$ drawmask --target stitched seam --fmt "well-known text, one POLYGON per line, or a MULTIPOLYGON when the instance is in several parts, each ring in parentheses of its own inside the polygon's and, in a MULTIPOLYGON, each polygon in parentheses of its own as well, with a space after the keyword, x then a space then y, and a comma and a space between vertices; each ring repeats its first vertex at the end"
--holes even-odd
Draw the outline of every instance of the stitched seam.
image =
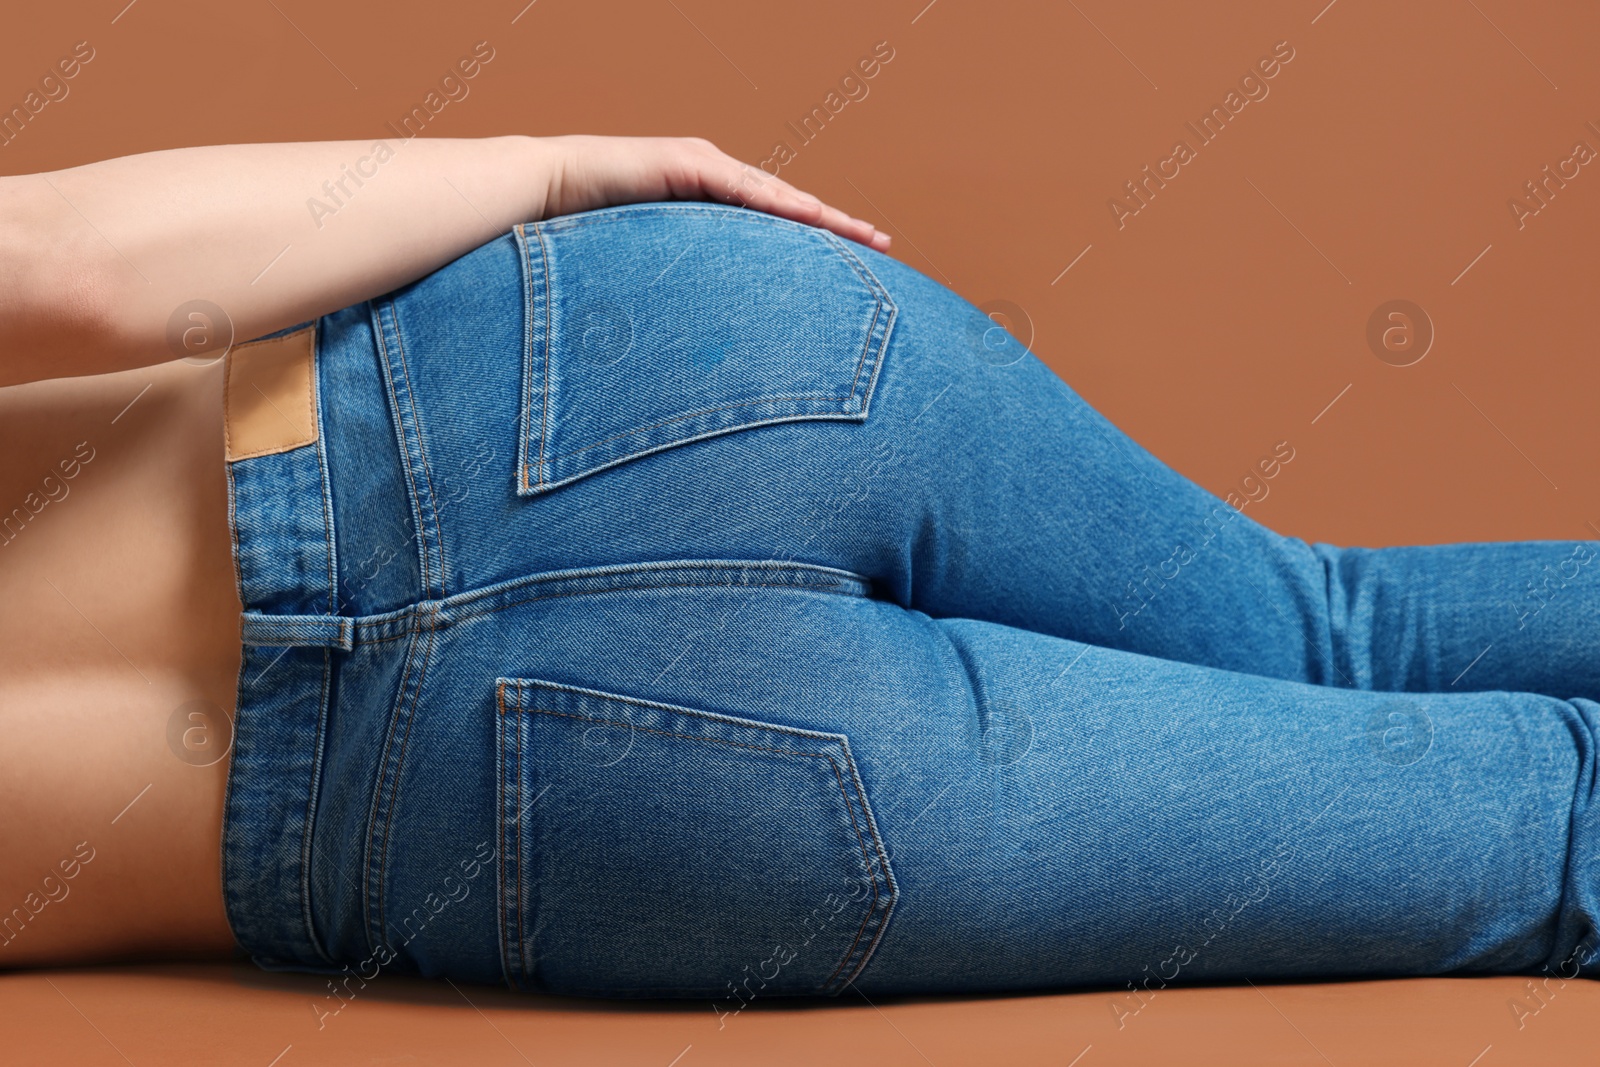
POLYGON ((509 954, 511 923, 505 888, 506 844, 508 833, 505 815, 507 796, 505 770, 509 737, 507 722, 504 716, 504 688, 496 687, 497 719, 496 773, 497 825, 497 852, 496 859, 497 901, 499 928, 499 948, 504 978, 510 988, 515 989, 509 954))
POLYGON ((410 732, 416 718, 425 681, 426 671, 433 654, 433 644, 436 625, 431 625, 427 634, 427 648, 418 674, 415 692, 406 721, 405 732, 402 738, 400 750, 396 758, 392 790, 383 834, 378 872, 378 906, 380 919, 387 913, 384 904, 386 885, 387 855, 389 843, 392 838, 395 814, 400 804, 401 788, 410 732))
MULTIPOLYGON (((316 934, 311 907, 311 861, 312 835, 316 813, 316 801, 322 773, 327 714, 329 709, 332 671, 332 655, 324 648, 315 743, 315 759, 303 833, 302 860, 302 905, 308 938, 321 956, 330 963, 334 962, 325 950, 316 934)), ((317 373, 318 333, 314 324, 310 329, 309 347, 308 402, 316 451, 319 498, 323 511, 326 567, 329 584, 329 605, 331 613, 336 602, 337 578, 334 550, 334 533, 324 439, 320 432, 320 416, 315 389, 317 373)))
POLYGON ((833 252, 856 276, 858 281, 867 288, 874 301, 874 313, 851 385, 851 395, 854 396, 868 356, 873 350, 873 341, 878 321, 882 317, 887 294, 875 278, 870 276, 854 254, 850 252, 840 239, 826 231, 818 231, 819 235, 833 252))
MULTIPOLYGON (((804 756, 827 760, 832 768, 860 850, 871 878, 873 897, 853 939, 839 963, 820 985, 825 989, 850 962, 870 920, 877 914, 879 894, 878 875, 868 848, 837 761, 832 753, 815 753, 765 746, 638 726, 627 722, 535 707, 523 708, 521 687, 519 683, 516 710, 566 717, 589 722, 625 726, 634 731, 788 755, 804 756)), ((875 847, 880 844, 873 834, 875 847)), ((503 701, 500 712, 505 713, 503 701)))
POLYGON ((840 962, 824 981, 821 987, 826 988, 850 962, 869 922, 876 913, 879 893, 876 872, 872 867, 871 855, 866 846, 849 794, 845 787, 837 762, 829 758, 855 832, 862 855, 872 880, 873 898, 855 935, 840 962))
POLYGON ((415 392, 411 380, 408 361, 406 357, 403 336, 399 325, 397 308, 391 303, 390 312, 395 332, 396 346, 404 375, 408 403, 412 412, 412 422, 418 456, 427 486, 429 511, 435 530, 435 549, 439 557, 439 591, 442 597, 447 593, 448 570, 435 490, 431 482, 431 469, 426 457, 422 421, 415 406, 415 392))
POLYGON ((308 401, 312 426, 313 440, 316 446, 317 469, 324 524, 327 576, 329 584, 328 599, 329 615, 337 612, 337 592, 339 583, 335 553, 335 540, 333 516, 330 497, 331 489, 331 478, 327 469, 327 459, 324 438, 320 431, 321 415, 316 389, 318 362, 318 332, 313 324, 310 341, 310 371, 308 375, 308 401))
POLYGON ((883 306, 881 301, 875 300, 874 313, 857 367, 851 383, 851 395, 854 396, 858 387, 862 371, 866 365, 868 354, 873 350, 873 341, 876 331, 877 323, 882 313, 883 306))
MULTIPOLYGON (((524 895, 524 855, 521 846, 523 830, 519 817, 516 821, 517 877, 518 943, 520 963, 519 979, 525 984, 528 978, 528 966, 526 952, 526 938, 524 928, 526 916, 522 914, 524 895)), ((517 735, 518 785, 516 796, 517 812, 521 813, 521 799, 525 788, 523 784, 523 732, 520 728, 520 723, 513 721, 512 726, 517 735)), ((520 705, 520 686, 518 699, 520 705)))
POLYGON ((382 365, 384 382, 392 404, 392 410, 397 436, 397 447, 411 495, 407 502, 410 506, 420 547, 419 552, 420 578, 424 588, 431 590, 432 582, 429 552, 427 546, 424 525, 417 501, 419 496, 409 454, 409 449, 403 420, 400 414, 400 402, 396 394, 384 315, 385 305, 378 305, 375 332, 383 359, 382 365))
MULTIPOLYGON (((799 394, 774 396, 730 403, 696 410, 673 416, 655 423, 620 432, 583 447, 550 456, 551 461, 572 456, 598 447, 612 441, 642 433, 701 415, 741 407, 752 406, 780 401, 803 400, 846 401, 852 397, 817 394, 799 394)), ((729 430, 739 429, 748 423, 725 428, 729 430)))
MULTIPOLYGON (((397 315, 393 303, 389 301, 380 310, 386 360, 386 380, 394 406, 393 411, 399 448, 412 494, 411 506, 416 524, 420 571, 424 589, 431 592, 433 585, 432 550, 426 531, 427 520, 422 511, 423 497, 420 484, 416 479, 411 450, 411 432, 403 415, 400 391, 406 392, 405 405, 411 407, 414 419, 416 411, 412 402, 408 367, 400 348, 400 335, 397 315), (395 338, 393 347, 386 341, 389 329, 394 331, 395 338), (390 360, 399 361, 397 369, 390 360)), ((427 499, 432 509, 431 491, 427 499)))
MULTIPOLYGON (((770 583, 727 583, 706 582, 702 583, 669 583, 618 587, 600 590, 577 590, 569 592, 548 594, 527 598, 490 608, 482 609, 458 616, 445 623, 447 627, 488 616, 523 604, 569 596, 591 595, 652 589, 691 588, 726 588, 739 589, 770 588, 814 592, 833 592, 827 589, 813 586, 770 583)), ((420 626, 392 636, 367 638, 361 644, 372 645, 402 640, 420 631, 420 626)), ((850 593, 834 593, 860 600, 870 599, 867 595, 850 593)))
POLYGON ((310 329, 311 336, 308 341, 308 365, 306 396, 307 409, 311 423, 310 432, 313 440, 317 442, 321 439, 315 391, 317 341, 315 324, 310 329))
MULTIPOLYGON (((871 289, 878 299, 880 315, 887 312, 884 324, 884 333, 870 362, 873 369, 865 388, 865 393, 870 394, 882 368, 884 355, 890 343, 891 334, 898 312, 898 307, 888 290, 854 250, 845 242, 823 230, 823 235, 833 242, 836 251, 852 265, 863 283, 871 289)), ((866 365, 865 361, 861 368, 864 372, 866 365)), ((873 329, 877 330, 875 318, 873 329)))
MULTIPOLYGON (((837 249, 825 243, 857 276, 857 280, 867 285, 876 305, 873 320, 847 396, 815 395, 778 396, 702 409, 645 426, 621 432, 579 449, 546 456, 549 397, 550 301, 548 295, 548 258, 542 231, 548 229, 557 233, 596 223, 613 220, 616 216, 601 218, 556 220, 557 224, 536 221, 532 230, 539 241, 546 272, 545 388, 543 420, 541 424, 537 486, 548 484, 544 473, 549 462, 581 453, 616 439, 633 435, 706 413, 784 400, 802 400, 806 399, 846 401, 854 397, 861 370, 872 347, 872 336, 883 306, 878 287, 869 282, 837 249)), ((725 219, 736 216, 731 211, 674 204, 669 212, 647 209, 629 212, 635 214, 683 213, 720 216, 725 219)), ((758 223, 783 224, 809 236, 816 228, 752 211, 745 218, 758 223)), ((524 486, 528 486, 528 467, 526 457, 521 475, 524 486)), ((731 431, 745 427, 741 426, 725 428, 731 431)), ((527 402, 531 404, 531 395, 525 395, 527 402)))
POLYGON ((544 388, 542 402, 539 448, 538 485, 544 485, 550 401, 550 362, 552 298, 550 292, 548 251, 538 222, 534 226, 534 233, 540 247, 545 296, 544 363, 544 388))
MULTIPOLYGON (((225 472, 229 488, 228 499, 228 519, 233 543, 232 564, 235 586, 241 604, 246 603, 242 569, 244 554, 242 549, 236 504, 236 498, 239 492, 233 467, 229 464, 225 464, 225 472)), ((241 663, 241 675, 244 668, 241 663)))
MULTIPOLYGON (((833 758, 828 754, 793 750, 680 733, 673 731, 639 726, 625 721, 561 711, 535 706, 523 706, 521 695, 522 686, 518 685, 518 698, 512 710, 566 717, 599 724, 627 727, 630 732, 641 732, 688 739, 771 752, 778 754, 806 756, 816 758, 833 758)), ((757 728, 739 723, 727 723, 742 729, 753 729, 757 728)), ((674 714, 693 713, 691 709, 675 709, 674 714)), ((821 743, 838 743, 818 738, 821 743)), ((645 704, 657 710, 666 710, 657 706, 645 704)), ((714 719, 717 723, 723 720, 714 719)))
POLYGON ((399 710, 403 705, 417 649, 419 628, 401 636, 411 639, 413 643, 406 656, 394 705, 391 709, 377 777, 374 786, 367 823, 363 870, 363 908, 366 921, 369 951, 376 952, 377 944, 373 943, 374 926, 371 901, 372 897, 373 838, 384 788, 383 768, 387 765, 394 738, 394 732, 399 710))
POLYGON ((319 697, 318 735, 316 746, 317 759, 307 800, 302 832, 301 867, 301 910, 309 941, 323 959, 330 963, 335 962, 324 949, 315 931, 311 903, 311 856, 313 823, 315 816, 315 803, 320 778, 323 729, 327 710, 331 670, 331 655, 324 649, 321 687, 319 697))
MULTIPOLYGON (((867 819, 868 831, 879 859, 883 876, 883 885, 886 892, 892 889, 892 873, 889 868, 887 855, 880 836, 876 830, 858 774, 853 774, 852 786, 859 801, 863 815, 867 819)), ((858 955, 857 973, 874 950, 886 929, 888 911, 892 908, 895 897, 891 895, 883 910, 882 917, 869 945, 858 955)), ((878 912, 878 869, 873 867, 869 855, 868 868, 873 880, 874 898, 872 908, 868 915, 869 919, 878 912)), ((864 919, 862 930, 867 924, 864 919)))
MULTIPOLYGON (((892 875, 886 851, 871 814, 857 771, 853 778, 853 784, 864 814, 868 820, 870 834, 879 858, 884 877, 884 886, 887 891, 891 891, 889 902, 885 907, 883 916, 873 936, 872 941, 863 951, 856 973, 864 966, 876 948, 887 928, 888 914, 897 898, 898 890, 893 884, 892 875)), ((877 874, 875 870, 873 874, 875 894, 877 882, 877 874)))
POLYGON ((808 591, 833 592, 862 599, 870 598, 869 593, 839 592, 840 587, 861 586, 870 588, 872 579, 856 573, 814 564, 777 560, 699 560, 665 564, 631 564, 570 571, 542 572, 460 593, 443 601, 428 601, 390 613, 365 617, 269 614, 246 609, 246 616, 255 627, 271 634, 326 635, 329 627, 336 627, 341 635, 361 622, 364 629, 403 623, 425 611, 441 612, 460 621, 509 607, 482 608, 477 605, 523 588, 598 580, 597 586, 557 591, 540 597, 607 593, 643 589, 704 586, 719 588, 791 588, 808 591), (687 582, 672 583, 625 580, 653 574, 707 570, 723 572, 687 582), (758 583, 723 577, 734 572, 771 571, 794 576, 794 581, 758 583))
POLYGON ((525 224, 519 223, 515 228, 519 258, 519 268, 524 282, 524 342, 522 364, 522 381, 523 397, 519 429, 521 461, 519 465, 518 477, 522 488, 530 489, 527 479, 531 430, 529 423, 531 412, 533 323, 534 322, 533 281, 529 264, 529 254, 525 224))
MULTIPOLYGON (((659 711, 663 710, 724 723, 730 718, 737 720, 730 724, 748 729, 752 723, 731 717, 680 706, 663 704, 632 697, 546 682, 539 685, 559 692, 568 693, 580 698, 635 705, 659 711)), ((839 743, 837 736, 773 723, 757 723, 758 727, 777 733, 792 734, 831 744, 839 743)), ((519 691, 526 687, 527 679, 506 679, 506 683, 517 687, 519 691)), ((609 723, 616 720, 597 719, 592 721, 609 723)), ((566 713, 550 712, 554 714, 572 714, 566 713)), ((522 710, 520 703, 516 710, 522 710)))
MULTIPOLYGON (((687 571, 774 571, 793 575, 808 582, 827 582, 835 584, 848 581, 869 585, 870 579, 853 571, 788 559, 687 559, 629 564, 617 564, 557 571, 545 571, 455 594, 453 604, 442 605, 450 610, 536 582, 542 584, 597 578, 604 580, 640 575, 687 571)), ((737 585, 746 583, 728 581, 719 584, 737 585)), ((624 583, 611 588, 632 588, 624 583)))
MULTIPOLYGON (((495 795, 496 889, 497 951, 501 959, 503 979, 509 981, 509 970, 507 966, 506 949, 509 933, 505 915, 504 878, 505 803, 506 795, 504 768, 504 752, 506 741, 506 726, 502 711, 498 711, 495 725, 494 774, 495 795)), ((496 698, 497 707, 501 702, 502 696, 497 687, 496 698)))
POLYGON ((233 372, 237 365, 237 361, 231 357, 232 349, 226 358, 224 389, 224 409, 225 458, 230 469, 233 456, 231 434, 231 413, 229 401, 232 395, 232 380, 233 372))
POLYGON ((235 462, 240 460, 275 454, 282 454, 300 449, 315 443, 312 439, 288 448, 267 447, 260 450, 246 453, 234 454, 229 462, 235 462))

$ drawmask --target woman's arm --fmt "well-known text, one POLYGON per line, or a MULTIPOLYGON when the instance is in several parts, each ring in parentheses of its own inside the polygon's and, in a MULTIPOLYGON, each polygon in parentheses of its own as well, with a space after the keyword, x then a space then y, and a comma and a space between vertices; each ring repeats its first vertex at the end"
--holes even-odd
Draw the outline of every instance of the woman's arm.
POLYGON ((293 325, 407 284, 522 222, 615 204, 666 199, 719 199, 823 227, 884 250, 889 238, 780 180, 730 158, 699 138, 626 138, 573 136, 318 142, 196 147, 135 155, 45 174, 0 178, 0 386, 41 379, 101 373, 168 361, 187 353, 169 344, 169 322, 181 306, 202 299, 222 308, 238 341, 293 325))

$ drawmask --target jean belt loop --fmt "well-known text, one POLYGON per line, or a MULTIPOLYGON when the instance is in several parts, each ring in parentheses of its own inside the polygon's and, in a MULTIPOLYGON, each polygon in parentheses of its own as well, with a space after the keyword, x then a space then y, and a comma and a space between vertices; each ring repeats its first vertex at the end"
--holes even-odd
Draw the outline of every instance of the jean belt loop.
POLYGON ((245 611, 241 616, 242 644, 251 646, 337 648, 348 651, 354 647, 354 620, 350 617, 327 615, 283 615, 245 611))

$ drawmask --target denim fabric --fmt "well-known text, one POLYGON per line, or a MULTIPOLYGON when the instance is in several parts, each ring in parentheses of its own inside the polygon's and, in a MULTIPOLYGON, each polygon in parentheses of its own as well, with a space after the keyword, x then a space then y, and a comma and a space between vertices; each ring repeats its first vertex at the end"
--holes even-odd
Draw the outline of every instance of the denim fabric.
POLYGON ((647 203, 526 224, 406 288, 315 322, 316 443, 229 464, 245 645, 224 832, 225 903, 238 940, 262 966, 372 976, 379 968, 575 995, 701 997, 728 1013, 757 996, 1126 987, 1196 980, 1597 970, 1595 781, 1600 590, 1590 541, 1344 548, 1282 536, 1181 476, 1129 439, 974 306, 901 263, 822 231, 735 207, 647 203))

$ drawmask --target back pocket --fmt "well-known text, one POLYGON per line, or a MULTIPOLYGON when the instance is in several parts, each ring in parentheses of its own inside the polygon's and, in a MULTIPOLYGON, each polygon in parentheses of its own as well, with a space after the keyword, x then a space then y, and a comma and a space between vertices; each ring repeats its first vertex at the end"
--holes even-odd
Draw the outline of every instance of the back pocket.
POLYGON ((897 309, 885 289, 843 240, 826 231, 737 206, 677 203, 614 207, 517 227, 527 310, 517 492, 534 495, 639 456, 743 428, 804 419, 863 421, 897 309))
POLYGON ((501 950, 507 981, 516 990, 615 997, 707 997, 731 1012, 757 996, 836 994, 864 967, 886 926, 898 893, 845 736, 786 727, 529 679, 499 678, 497 683, 501 950))

